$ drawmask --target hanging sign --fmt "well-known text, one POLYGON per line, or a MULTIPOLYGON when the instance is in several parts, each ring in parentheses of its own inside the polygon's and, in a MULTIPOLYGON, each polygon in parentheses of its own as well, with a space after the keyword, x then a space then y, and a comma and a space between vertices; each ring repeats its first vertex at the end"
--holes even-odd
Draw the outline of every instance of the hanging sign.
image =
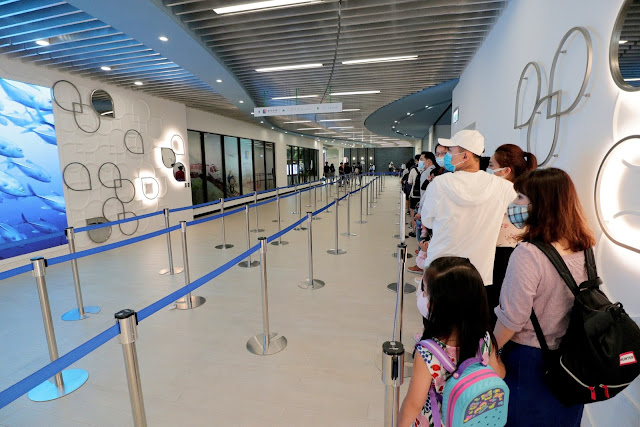
POLYGON ((254 117, 290 115, 325 113, 342 112, 342 102, 337 103, 331 103, 311 104, 284 106, 278 106, 254 108, 254 117))

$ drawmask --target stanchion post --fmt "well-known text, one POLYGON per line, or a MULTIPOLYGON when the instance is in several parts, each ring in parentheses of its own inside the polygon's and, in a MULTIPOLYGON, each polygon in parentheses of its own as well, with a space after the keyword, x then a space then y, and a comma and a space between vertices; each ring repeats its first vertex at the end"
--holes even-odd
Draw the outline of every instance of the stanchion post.
POLYGON ((311 191, 312 183, 309 182, 307 187, 308 195, 308 205, 307 203, 306 207, 310 207, 314 206, 312 204, 311 198, 312 199, 311 191))
MULTIPOLYGON (((246 234, 247 250, 251 249, 250 240, 250 232, 249 227, 250 229, 249 221, 250 223, 249 214, 249 207, 248 203, 245 207, 245 224, 246 234)), ((252 257, 250 253, 248 259, 249 260, 241 261, 238 265, 239 267, 248 268, 255 267, 259 265, 259 261, 252 261, 252 257)))
POLYGON ((258 207, 258 194, 255 190, 254 193, 254 209, 256 225, 256 228, 249 231, 256 233, 265 231, 266 230, 260 228, 259 226, 258 207))
POLYGON ((296 207, 299 205, 299 201, 298 200, 300 196, 300 194, 298 191, 298 187, 296 182, 294 189, 295 198, 294 202, 295 206, 294 207, 294 211, 291 211, 290 214, 298 214, 300 210, 296 211, 296 207))
POLYGON ((221 219, 222 237, 223 243, 220 245, 215 246, 216 249, 223 249, 232 248, 234 245, 226 243, 225 219, 224 212, 224 202, 225 202, 224 198, 221 198, 221 203, 220 201, 221 209, 220 213, 222 214, 221 219))
POLYGON ((135 427, 145 427, 147 426, 143 395, 136 346, 135 342, 137 339, 137 314, 134 310, 128 309, 124 309, 114 314, 117 323, 120 328, 119 342, 122 346, 123 355, 133 418, 135 427))
POLYGON ((313 289, 311 290, 319 289, 325 286, 325 282, 321 280, 314 278, 313 261, 313 255, 312 232, 312 222, 313 212, 307 212, 308 236, 308 278, 302 281, 299 285, 300 288, 307 289, 313 289))
MULTIPOLYGON (((100 306, 84 306, 80 282, 77 259, 72 259, 71 264, 77 305, 77 309, 73 309, 63 314, 61 318, 66 321, 82 320, 89 317, 87 313, 95 314, 100 312, 100 306)), ((76 252, 75 245, 75 232, 73 227, 69 227, 64 230, 68 241, 68 245, 70 254, 74 254, 76 252)))
POLYGON ((352 236, 356 236, 356 234, 350 232, 350 203, 351 193, 348 193, 347 198, 347 228, 346 226, 347 231, 346 232, 341 234, 343 236, 348 236, 346 237, 352 236))
POLYGON ((362 188, 359 190, 360 196, 360 200, 359 207, 360 217, 359 221, 356 221, 357 224, 365 224, 368 222, 363 220, 363 194, 364 190, 362 188))
POLYGON ((365 191, 366 199, 366 204, 365 202, 366 208, 366 214, 364 215, 369 216, 370 214, 369 209, 370 205, 369 200, 369 186, 366 187, 362 190, 365 191))
MULTIPOLYGON (((325 195, 326 203, 329 204, 330 197, 331 193, 331 186, 334 184, 327 184, 325 187, 325 195)), ((327 208, 326 213, 331 213, 330 209, 328 209, 327 208)))
MULTIPOLYGON (((169 264, 169 268, 160 270, 158 274, 165 275, 167 274, 172 275, 177 274, 183 271, 183 268, 174 268, 173 264, 173 260, 171 240, 171 232, 166 233, 168 256, 169 264)), ((163 210, 165 222, 165 228, 168 229, 170 228, 169 210, 170 209, 166 208, 163 210)))
MULTIPOLYGON (((407 256, 406 245, 403 241, 398 246, 396 257, 398 260, 398 278, 397 282, 388 284, 386 288, 396 293, 399 289, 403 289, 405 293, 411 293, 416 291, 416 287, 410 284, 404 282, 405 275, 405 268, 407 256), (404 283, 404 284, 404 288, 401 288, 401 284, 404 283)), ((400 307, 401 307, 403 303, 403 299, 399 299, 400 307)), ((402 323, 402 317, 399 320, 400 328, 402 323)), ((394 334, 394 340, 396 337, 394 334)), ((397 339, 401 340, 401 337, 397 339)))
POLYGON ((287 344, 287 339, 283 336, 279 336, 275 333, 270 333, 268 306, 267 275, 267 238, 261 237, 258 239, 260 243, 261 286, 263 323, 263 333, 256 335, 249 339, 246 345, 247 350, 252 353, 258 355, 269 355, 277 353, 283 350, 287 344))
POLYGON ((327 250, 327 253, 335 255, 339 255, 346 254, 346 250, 340 249, 339 246, 339 223, 338 225, 339 217, 339 198, 335 198, 335 248, 327 250))
MULTIPOLYGON (((183 253, 184 271, 185 286, 190 284, 189 262, 188 257, 187 232, 187 221, 180 221, 182 249, 183 253)), ((199 307, 205 303, 206 299, 200 296, 192 296, 190 292, 176 302, 176 309, 185 310, 199 307)))
POLYGON ((402 385, 404 376, 404 348, 402 343, 394 340, 383 343, 382 350, 382 380, 385 386, 384 427, 397 427, 399 422, 400 386, 402 385))
MULTIPOLYGON (((282 231, 281 230, 281 224, 280 203, 280 198, 279 191, 276 196, 276 201, 277 217, 276 221, 278 225, 278 232, 282 231)), ((271 244, 275 246, 288 245, 288 242, 282 240, 282 236, 279 236, 278 240, 276 241, 271 242, 271 244)))
MULTIPOLYGON (((59 372, 54 375, 54 384, 47 380, 34 388, 27 394, 30 400, 40 402, 53 400, 73 392, 84 384, 88 378, 88 372, 80 369, 70 369, 59 372)), ((31 258, 33 269, 33 275, 36 281, 48 350, 51 362, 57 360, 59 356, 53 323, 45 277, 46 273, 46 261, 43 257, 31 258)))
POLYGON ((372 209, 376 207, 375 202, 375 190, 374 192, 375 186, 375 181, 372 181, 369 186, 370 187, 369 190, 371 194, 370 201, 370 206, 372 209))

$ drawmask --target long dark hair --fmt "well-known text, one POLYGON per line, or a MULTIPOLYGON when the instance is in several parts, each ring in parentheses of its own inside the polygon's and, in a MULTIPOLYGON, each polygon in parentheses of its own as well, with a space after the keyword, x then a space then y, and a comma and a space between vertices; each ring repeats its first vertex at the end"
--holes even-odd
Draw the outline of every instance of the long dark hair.
POLYGON ((529 216, 526 222, 527 228, 520 238, 526 241, 539 240, 549 244, 566 238, 570 250, 576 252, 583 251, 595 245, 595 238, 588 224, 573 182, 570 177, 565 171, 555 168, 531 170, 518 178, 514 183, 514 189, 528 197, 531 203, 529 210, 529 216))
POLYGON ((497 148, 494 154, 496 160, 500 167, 509 167, 513 172, 513 180, 514 180, 526 172, 537 168, 537 159, 535 155, 531 153, 523 151, 519 146, 512 144, 504 144, 497 148))
MULTIPOLYGON (((469 260, 465 258, 448 256, 435 259, 426 270, 423 279, 429 299, 429 317, 421 339, 437 338, 441 340, 450 337, 455 331, 458 350, 458 364, 476 355, 480 340, 490 331, 489 318, 489 308, 482 278, 477 270, 469 260)), ((497 346, 492 334, 493 348, 497 346)))

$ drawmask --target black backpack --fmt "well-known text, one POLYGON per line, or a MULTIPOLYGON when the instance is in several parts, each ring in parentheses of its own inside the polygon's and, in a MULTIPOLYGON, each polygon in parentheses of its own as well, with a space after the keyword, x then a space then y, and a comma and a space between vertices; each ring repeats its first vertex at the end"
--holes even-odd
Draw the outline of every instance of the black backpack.
POLYGON ((420 184, 421 171, 417 170, 417 174, 414 180, 413 184, 411 188, 410 197, 414 199, 420 199, 421 195, 420 184))
POLYGON ((583 404, 606 400, 621 392, 640 374, 640 328, 626 313, 621 303, 612 303, 599 288, 603 281, 598 277, 592 248, 585 251, 585 263, 589 279, 578 286, 561 256, 553 246, 545 243, 532 241, 532 243, 547 256, 575 297, 568 328, 558 350, 550 351, 535 313, 532 309, 531 320, 544 355, 545 371, 545 381, 557 399, 566 405, 583 404))

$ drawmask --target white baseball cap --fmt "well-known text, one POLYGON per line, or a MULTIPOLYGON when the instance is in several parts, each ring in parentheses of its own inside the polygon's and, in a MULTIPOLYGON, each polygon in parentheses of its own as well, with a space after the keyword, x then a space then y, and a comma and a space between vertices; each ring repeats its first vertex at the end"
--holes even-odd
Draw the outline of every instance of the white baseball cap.
POLYGON ((454 135, 451 139, 438 138, 438 143, 443 146, 447 147, 458 146, 479 156, 482 156, 484 149, 484 138, 480 132, 476 130, 461 130, 454 135))

